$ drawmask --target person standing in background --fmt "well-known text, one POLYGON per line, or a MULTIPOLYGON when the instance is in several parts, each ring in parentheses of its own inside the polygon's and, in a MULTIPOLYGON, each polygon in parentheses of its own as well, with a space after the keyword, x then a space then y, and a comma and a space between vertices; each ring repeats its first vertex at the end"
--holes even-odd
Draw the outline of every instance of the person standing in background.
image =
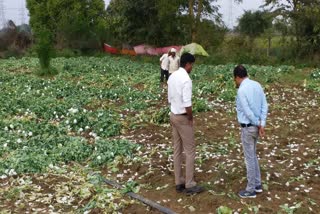
POLYGON ((239 64, 234 70, 234 80, 238 89, 236 100, 236 108, 238 121, 241 127, 241 138, 247 173, 247 187, 239 192, 239 196, 242 198, 256 198, 256 193, 260 193, 263 191, 261 183, 261 176, 259 164, 256 152, 258 137, 263 137, 265 133, 265 128, 267 118, 268 106, 265 94, 261 86, 258 82, 249 79, 246 68, 239 64))
POLYGON ((174 72, 178 70, 180 65, 180 57, 176 55, 176 50, 175 48, 171 48, 170 52, 171 52, 170 56, 169 57, 169 76, 174 72))
POLYGON ((160 82, 163 83, 164 81, 164 76, 166 79, 166 81, 168 81, 169 75, 169 57, 171 53, 170 50, 169 52, 162 55, 160 59, 160 72, 161 70, 160 82))
POLYGON ((176 189, 177 192, 184 192, 189 195, 199 193, 205 190, 204 188, 196 185, 194 178, 194 166, 196 151, 193 122, 192 105, 192 82, 189 76, 194 62, 195 62, 195 58, 191 53, 186 53, 181 56, 180 68, 170 75, 168 82, 168 101, 170 105, 171 114, 170 115, 170 121, 172 129, 172 133, 174 150, 174 169, 176 189), (185 153, 186 160, 185 167, 185 176, 183 176, 182 170, 183 154, 183 150, 185 153))

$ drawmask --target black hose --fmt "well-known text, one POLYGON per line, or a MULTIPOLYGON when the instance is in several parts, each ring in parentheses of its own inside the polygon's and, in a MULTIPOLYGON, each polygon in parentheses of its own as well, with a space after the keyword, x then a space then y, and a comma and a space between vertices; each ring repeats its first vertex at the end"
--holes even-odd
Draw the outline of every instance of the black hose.
MULTIPOLYGON (((131 196, 130 197, 140 201, 149 206, 158 210, 163 213, 168 214, 176 214, 175 212, 170 209, 163 206, 157 203, 143 197, 142 196, 132 192, 129 192, 125 194, 129 196, 131 196)), ((117 182, 106 179, 104 179, 104 182, 110 185, 119 189, 122 189, 122 186, 119 184, 117 182)))

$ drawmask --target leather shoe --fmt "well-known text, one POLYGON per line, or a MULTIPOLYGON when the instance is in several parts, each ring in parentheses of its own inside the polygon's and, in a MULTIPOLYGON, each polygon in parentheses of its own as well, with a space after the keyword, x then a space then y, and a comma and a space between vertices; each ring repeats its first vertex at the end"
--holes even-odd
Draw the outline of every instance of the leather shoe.
POLYGON ((176 191, 179 193, 181 193, 185 191, 185 184, 179 184, 181 185, 176 185, 176 191))
POLYGON ((190 188, 186 188, 186 194, 189 195, 197 194, 202 192, 206 190, 202 187, 200 186, 194 186, 190 188))

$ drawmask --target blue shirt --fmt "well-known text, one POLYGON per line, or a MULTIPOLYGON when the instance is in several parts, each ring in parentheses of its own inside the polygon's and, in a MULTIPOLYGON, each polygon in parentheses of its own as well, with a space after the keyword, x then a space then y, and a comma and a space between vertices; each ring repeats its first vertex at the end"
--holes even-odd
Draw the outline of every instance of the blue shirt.
POLYGON ((256 125, 257 126, 261 125, 265 128, 268 109, 268 106, 264 92, 261 86, 258 82, 248 79, 250 78, 245 78, 241 83, 237 93, 236 102, 237 117, 239 123, 256 125))

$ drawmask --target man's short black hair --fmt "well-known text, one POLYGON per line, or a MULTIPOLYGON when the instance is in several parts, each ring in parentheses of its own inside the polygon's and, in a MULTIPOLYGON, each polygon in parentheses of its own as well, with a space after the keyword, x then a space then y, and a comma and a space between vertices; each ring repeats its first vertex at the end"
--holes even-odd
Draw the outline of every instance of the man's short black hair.
POLYGON ((192 54, 188 53, 184 53, 184 55, 183 53, 180 59, 180 67, 183 67, 184 68, 187 63, 193 63, 195 62, 195 58, 192 54))
POLYGON ((242 65, 237 65, 239 66, 235 67, 234 71, 233 74, 234 72, 234 77, 238 77, 243 78, 248 76, 246 68, 242 65))

